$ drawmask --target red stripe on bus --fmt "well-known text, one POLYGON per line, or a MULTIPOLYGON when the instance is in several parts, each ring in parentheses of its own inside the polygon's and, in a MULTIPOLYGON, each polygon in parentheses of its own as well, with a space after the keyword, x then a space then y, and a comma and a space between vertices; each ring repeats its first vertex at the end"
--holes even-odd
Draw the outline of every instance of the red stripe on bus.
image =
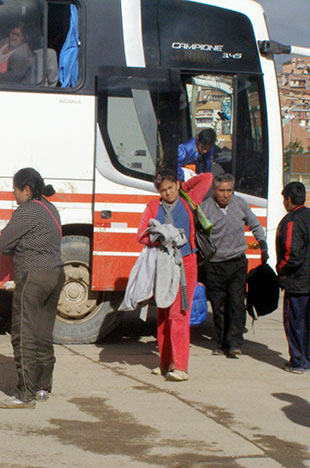
POLYGON ((141 217, 142 213, 115 212, 111 211, 111 217, 107 219, 101 218, 101 212, 94 212, 94 227, 111 227, 111 223, 115 222, 116 223, 126 223, 128 228, 137 228, 140 222, 141 217))
POLYGON ((14 211, 13 209, 0 209, 0 221, 2 220, 6 221, 11 218, 14 211))
POLYGON ((125 290, 129 275, 132 268, 138 257, 114 257, 116 256, 106 257, 94 256, 92 266, 93 274, 92 289, 100 291, 102 290, 119 291, 123 291, 125 290))
POLYGON ((142 195, 114 194, 101 194, 97 193, 96 195, 95 193, 95 202, 98 203, 102 202, 121 203, 139 203, 139 204, 143 203, 145 204, 155 197, 158 197, 158 194, 150 195, 142 195))
POLYGON ((0 288, 4 288, 5 283, 8 281, 13 280, 13 260, 12 256, 5 256, 1 254, 0 255, 0 288))
POLYGON ((64 202, 69 203, 67 202, 80 203, 92 203, 93 199, 93 194, 70 193, 63 193, 57 192, 56 194, 49 198, 50 201, 55 203, 60 202, 64 202))
POLYGON ((142 244, 139 244, 136 239, 137 233, 100 233, 94 232, 93 243, 93 250, 96 251, 103 252, 107 251, 124 252, 140 252, 142 248, 142 244))
POLYGON ((58 192, 49 199, 53 202, 70 202, 79 203, 77 202, 92 203, 93 201, 96 203, 130 203, 145 204, 149 202, 153 197, 150 195, 137 195, 115 194, 97 194, 99 193, 92 194, 70 193, 62 193, 58 192))
POLYGON ((7 201, 7 200, 11 201, 15 200, 14 196, 12 191, 0 191, 0 200, 4 200, 7 201))

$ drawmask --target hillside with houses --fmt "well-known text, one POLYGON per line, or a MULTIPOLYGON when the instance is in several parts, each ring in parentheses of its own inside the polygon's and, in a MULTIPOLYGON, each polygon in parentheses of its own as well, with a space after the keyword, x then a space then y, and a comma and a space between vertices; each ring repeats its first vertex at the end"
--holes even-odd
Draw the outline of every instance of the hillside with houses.
POLYGON ((282 65, 282 70, 278 75, 278 80, 282 113, 282 118, 284 145, 284 164, 285 168, 284 177, 284 182, 297 181, 303 182, 307 188, 307 192, 310 193, 310 58, 306 57, 298 57, 282 65))

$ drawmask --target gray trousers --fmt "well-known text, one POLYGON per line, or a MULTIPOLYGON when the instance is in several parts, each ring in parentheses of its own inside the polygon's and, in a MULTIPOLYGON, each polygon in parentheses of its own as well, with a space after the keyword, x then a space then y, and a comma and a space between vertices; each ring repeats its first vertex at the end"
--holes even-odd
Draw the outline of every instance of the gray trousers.
POLYGON ((43 389, 51 392, 52 382, 52 377, 55 360, 53 345, 53 332, 58 300, 65 279, 63 268, 48 271, 20 272, 15 277, 16 287, 13 296, 11 339, 18 376, 18 381, 14 396, 23 401, 29 401, 33 399, 37 391, 43 389))

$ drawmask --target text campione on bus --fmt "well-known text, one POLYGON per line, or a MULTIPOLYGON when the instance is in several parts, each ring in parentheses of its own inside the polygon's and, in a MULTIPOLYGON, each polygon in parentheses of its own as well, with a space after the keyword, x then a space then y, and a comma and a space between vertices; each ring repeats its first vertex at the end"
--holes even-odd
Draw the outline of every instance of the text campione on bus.
MULTIPOLYGON (((178 145, 206 128, 214 128, 217 140, 216 162, 236 177, 236 192, 248 202, 266 230, 271 264, 275 262, 274 245, 275 230, 282 213, 282 141, 279 102, 275 68, 272 55, 260 53, 260 42, 269 40, 262 7, 252 0, 200 0, 0 0, 0 138, 3 157, 0 172, 0 230, 6 225, 16 207, 12 193, 12 177, 21 167, 34 167, 57 191, 51 199, 60 212, 63 232, 62 250, 66 279, 59 301, 54 337, 56 343, 92 343, 109 333, 119 321, 118 308, 131 270, 141 250, 136 238, 138 224, 147 202, 157 195, 152 182, 156 168, 163 164, 176 169, 178 145)), ((13 284, 12 266, 9 257, 0 256, 0 284, 4 290, 13 284)), ((260 262, 260 250, 254 249, 252 233, 244 232, 249 246, 247 253, 251 269, 260 262)))

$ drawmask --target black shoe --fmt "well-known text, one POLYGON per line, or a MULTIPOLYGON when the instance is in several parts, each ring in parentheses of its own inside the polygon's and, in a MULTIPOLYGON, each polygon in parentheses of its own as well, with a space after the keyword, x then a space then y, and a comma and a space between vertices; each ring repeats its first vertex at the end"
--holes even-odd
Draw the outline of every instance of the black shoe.
POLYGON ((224 352, 222 348, 215 348, 217 349, 213 350, 212 355, 224 355, 224 352))
POLYGON ((301 375, 305 373, 303 372, 306 371, 302 368, 294 367, 289 363, 286 363, 284 366, 284 370, 287 372, 288 372, 301 375))

